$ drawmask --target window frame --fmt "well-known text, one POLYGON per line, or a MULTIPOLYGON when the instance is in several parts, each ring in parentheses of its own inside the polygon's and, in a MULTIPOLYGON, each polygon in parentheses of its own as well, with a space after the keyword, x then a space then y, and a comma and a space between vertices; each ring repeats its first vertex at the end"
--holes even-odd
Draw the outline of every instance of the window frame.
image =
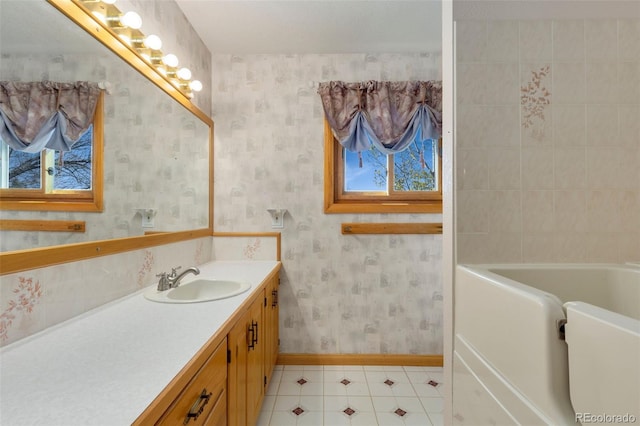
MULTIPOLYGON (((37 190, 31 189, 12 189, 6 188, 0 189, 0 210, 49 211, 70 211, 99 212, 103 211, 104 159, 104 92, 101 90, 96 106, 93 121, 92 164, 92 190, 58 190, 46 194, 42 188, 37 190)), ((46 170, 45 161, 41 162, 42 183, 44 187, 46 170)))
MULTIPOLYGON (((374 192, 359 193, 351 191, 348 194, 344 192, 344 167, 342 157, 343 148, 335 138, 328 122, 325 117, 324 122, 324 212, 329 214, 338 213, 442 213, 442 160, 441 149, 442 139, 439 140, 438 159, 438 180, 439 186, 438 191, 400 193, 394 191, 390 194, 374 192)), ((389 170, 389 178, 392 183, 393 171, 389 170)))

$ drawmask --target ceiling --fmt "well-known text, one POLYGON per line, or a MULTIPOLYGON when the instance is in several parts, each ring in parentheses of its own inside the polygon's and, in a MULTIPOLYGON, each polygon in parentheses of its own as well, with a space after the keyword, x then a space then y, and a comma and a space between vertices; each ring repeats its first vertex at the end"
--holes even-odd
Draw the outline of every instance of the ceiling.
POLYGON ((261 0, 175 0, 212 54, 238 54, 371 53, 411 53, 441 51, 441 0, 435 0, 261 0))

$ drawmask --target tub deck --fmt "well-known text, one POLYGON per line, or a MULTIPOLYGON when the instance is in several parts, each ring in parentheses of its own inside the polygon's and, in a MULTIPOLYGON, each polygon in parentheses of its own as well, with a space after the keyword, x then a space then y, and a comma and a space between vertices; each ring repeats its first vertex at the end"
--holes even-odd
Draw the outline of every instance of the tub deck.
POLYGON ((640 417, 640 362, 640 268, 630 265, 528 265, 478 265, 458 266, 456 272, 454 334, 454 421, 458 424, 576 424, 576 413, 586 412, 619 414, 616 410, 640 417), (564 332, 567 340, 560 338, 560 326, 566 321, 564 332))

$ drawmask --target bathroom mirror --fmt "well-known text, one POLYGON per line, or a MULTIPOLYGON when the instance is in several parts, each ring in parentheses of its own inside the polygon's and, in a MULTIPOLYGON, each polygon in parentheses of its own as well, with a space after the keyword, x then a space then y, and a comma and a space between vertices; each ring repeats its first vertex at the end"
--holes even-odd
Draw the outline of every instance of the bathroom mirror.
POLYGON ((104 211, 95 213, 72 212, 0 210, 2 220, 14 219, 43 221, 60 220, 85 222, 85 232, 48 232, 0 231, 2 273, 6 273, 7 260, 17 252, 47 247, 48 252, 72 243, 100 244, 105 255, 106 240, 126 239, 126 249, 211 234, 211 207, 212 121, 150 67, 136 57, 128 58, 129 63, 113 52, 133 56, 120 42, 94 23, 92 35, 79 26, 84 24, 76 16, 91 20, 72 2, 51 1, 65 8, 65 13, 76 13, 72 20, 47 1, 1 0, 0 5, 0 80, 41 81, 71 81, 84 80, 108 83, 109 91, 104 97, 104 211), (152 223, 143 223, 143 216, 150 211, 152 223))

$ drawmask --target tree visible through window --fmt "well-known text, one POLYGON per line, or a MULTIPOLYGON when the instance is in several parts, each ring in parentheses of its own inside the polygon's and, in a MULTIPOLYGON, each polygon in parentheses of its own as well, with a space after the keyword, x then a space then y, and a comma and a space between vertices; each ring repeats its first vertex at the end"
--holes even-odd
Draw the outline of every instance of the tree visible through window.
POLYGON ((387 155, 379 151, 373 146, 360 154, 345 150, 334 137, 329 126, 325 121, 325 213, 365 213, 394 212, 399 213, 442 212, 440 140, 432 139, 414 141, 407 149, 399 153, 387 155))
POLYGON ((92 186, 92 161, 93 127, 89 129, 74 146, 72 150, 63 154, 49 150, 45 150, 40 153, 30 153, 14 150, 1 140, 2 160, 0 171, 2 175, 0 188, 9 189, 43 189, 46 194, 47 189, 56 191, 65 190, 90 190, 92 186))

